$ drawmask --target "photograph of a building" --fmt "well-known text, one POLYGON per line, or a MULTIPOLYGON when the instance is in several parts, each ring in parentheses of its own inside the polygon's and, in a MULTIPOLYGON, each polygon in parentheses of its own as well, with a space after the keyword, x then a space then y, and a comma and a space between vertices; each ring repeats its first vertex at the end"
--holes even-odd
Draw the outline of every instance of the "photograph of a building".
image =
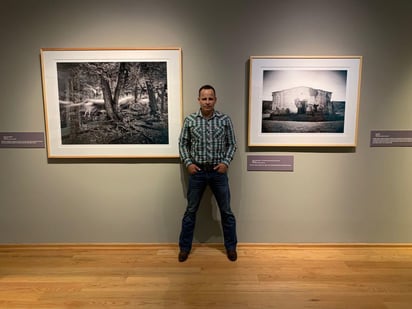
POLYGON ((344 133, 345 109, 345 99, 346 71, 294 71, 290 72, 280 71, 265 71, 264 74, 264 92, 271 93, 266 96, 272 95, 270 100, 263 100, 262 105, 262 133, 269 133, 296 132, 300 133, 311 132, 309 133, 319 132, 344 133), (287 87, 288 81, 292 76, 300 76, 300 79, 293 78, 293 81, 299 80, 303 85, 287 87), (335 99, 334 91, 328 89, 339 89, 340 95, 340 99, 335 99))

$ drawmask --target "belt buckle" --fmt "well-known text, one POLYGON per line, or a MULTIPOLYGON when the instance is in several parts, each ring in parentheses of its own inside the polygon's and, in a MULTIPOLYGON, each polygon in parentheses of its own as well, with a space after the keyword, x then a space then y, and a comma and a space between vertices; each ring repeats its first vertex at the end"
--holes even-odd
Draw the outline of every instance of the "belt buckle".
POLYGON ((207 172, 212 172, 214 169, 214 165, 212 164, 204 164, 204 170, 207 172))

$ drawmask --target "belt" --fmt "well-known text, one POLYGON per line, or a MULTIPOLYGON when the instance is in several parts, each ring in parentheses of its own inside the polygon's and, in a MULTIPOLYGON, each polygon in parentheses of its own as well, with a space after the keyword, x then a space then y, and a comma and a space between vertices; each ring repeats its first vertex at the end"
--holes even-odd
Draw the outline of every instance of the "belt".
POLYGON ((205 164, 195 163, 202 171, 209 172, 213 172, 215 167, 217 166, 214 164, 205 164))

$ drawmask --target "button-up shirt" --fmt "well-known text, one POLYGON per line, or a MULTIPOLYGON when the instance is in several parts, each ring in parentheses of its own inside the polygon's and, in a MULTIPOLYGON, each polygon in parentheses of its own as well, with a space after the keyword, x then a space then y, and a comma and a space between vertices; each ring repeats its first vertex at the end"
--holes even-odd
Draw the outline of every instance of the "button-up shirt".
POLYGON ((214 110, 213 116, 207 119, 203 117, 200 110, 198 112, 190 114, 185 118, 179 140, 179 150, 181 159, 186 167, 193 163, 204 164, 211 164, 215 165, 221 163, 225 163, 228 167, 232 160, 237 147, 232 121, 229 116, 214 110))

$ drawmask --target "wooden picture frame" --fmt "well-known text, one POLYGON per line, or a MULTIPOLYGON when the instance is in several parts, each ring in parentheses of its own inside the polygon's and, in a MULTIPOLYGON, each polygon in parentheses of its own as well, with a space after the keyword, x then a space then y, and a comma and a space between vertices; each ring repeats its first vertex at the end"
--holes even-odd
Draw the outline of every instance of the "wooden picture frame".
POLYGON ((169 158, 178 157, 178 137, 182 123, 182 69, 180 48, 126 49, 58 48, 41 48, 41 62, 44 110, 48 158, 169 158))
POLYGON ((355 147, 357 142, 357 130, 360 90, 362 56, 311 56, 307 57, 295 56, 251 56, 250 61, 249 95, 248 145, 252 147, 278 146, 321 147, 355 147))

